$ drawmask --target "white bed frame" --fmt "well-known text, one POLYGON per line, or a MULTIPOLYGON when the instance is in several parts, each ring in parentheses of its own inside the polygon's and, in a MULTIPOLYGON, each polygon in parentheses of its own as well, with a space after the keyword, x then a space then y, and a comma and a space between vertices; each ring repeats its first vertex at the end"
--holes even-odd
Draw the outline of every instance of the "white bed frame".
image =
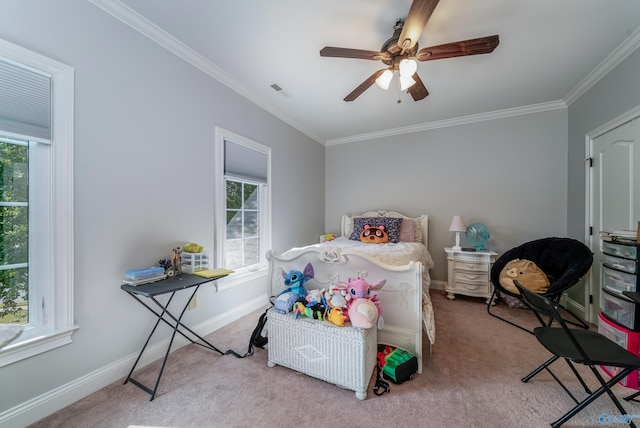
MULTIPOLYGON (((383 326, 377 332, 378 342, 402 348, 416 355, 418 360, 418 373, 422 373, 422 291, 423 267, 422 263, 413 261, 404 266, 395 266, 382 263, 363 253, 328 246, 320 248, 311 247, 295 253, 281 255, 269 250, 266 257, 269 261, 270 295, 276 295, 285 288, 282 272, 287 272, 293 269, 303 271, 307 263, 311 263, 314 270, 314 278, 305 283, 305 289, 310 289, 328 287, 338 281, 348 281, 349 277, 363 276, 370 282, 386 279, 386 285, 377 292, 382 310, 383 326)), ((423 239, 426 243, 427 232, 426 215, 420 218, 423 230, 423 239)), ((398 213, 384 212, 388 216, 406 217, 398 213)), ((379 216, 379 211, 371 214, 379 216)), ((346 224, 343 218, 343 229, 346 224)))

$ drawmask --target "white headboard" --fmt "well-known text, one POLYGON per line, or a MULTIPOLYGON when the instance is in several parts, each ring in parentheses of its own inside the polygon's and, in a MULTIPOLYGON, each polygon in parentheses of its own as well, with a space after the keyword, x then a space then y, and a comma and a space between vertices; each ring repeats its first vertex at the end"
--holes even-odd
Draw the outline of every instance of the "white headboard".
POLYGON ((416 222, 416 226, 421 228, 422 232, 422 243, 426 246, 428 246, 428 215, 425 214, 415 218, 407 216, 398 212, 381 210, 379 211, 372 211, 356 215, 343 215, 341 225, 341 232, 342 236, 349 237, 353 229, 353 217, 387 217, 408 219, 412 219, 416 222))

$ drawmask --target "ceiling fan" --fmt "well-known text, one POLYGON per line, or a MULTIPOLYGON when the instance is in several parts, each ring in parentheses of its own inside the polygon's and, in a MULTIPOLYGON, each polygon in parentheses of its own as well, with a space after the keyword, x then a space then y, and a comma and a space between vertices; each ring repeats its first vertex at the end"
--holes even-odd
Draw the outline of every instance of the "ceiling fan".
POLYGON ((413 0, 408 15, 404 21, 400 19, 395 23, 393 36, 384 42, 380 51, 374 51, 327 46, 320 50, 320 56, 325 57, 333 57, 375 60, 381 60, 387 67, 375 72, 344 98, 344 101, 353 101, 376 82, 382 89, 387 89, 395 71, 399 72, 401 90, 406 90, 416 102, 430 95, 416 71, 417 65, 416 60, 421 62, 454 57, 490 53, 499 45, 499 36, 496 35, 454 42, 418 49, 418 41, 424 28, 440 0, 413 0))

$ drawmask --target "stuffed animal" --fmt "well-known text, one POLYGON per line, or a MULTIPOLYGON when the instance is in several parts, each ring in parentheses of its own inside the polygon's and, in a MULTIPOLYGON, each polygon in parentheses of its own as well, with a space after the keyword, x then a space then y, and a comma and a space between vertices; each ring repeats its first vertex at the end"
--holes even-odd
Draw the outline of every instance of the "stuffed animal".
POLYGON ((377 226, 372 226, 368 224, 365 224, 362 231, 360 235, 360 241, 364 243, 371 243, 376 244, 385 243, 389 242, 389 237, 385 230, 385 226, 381 225, 377 226))
POLYGON ((330 308, 342 308, 346 311, 348 303, 351 299, 351 295, 349 295, 345 287, 341 286, 333 285, 324 293, 323 298, 323 303, 330 308))
POLYGON ((274 308, 275 312, 284 314, 289 312, 292 310, 293 306, 299 299, 296 293, 292 292, 284 292, 286 293, 279 294, 276 298, 274 302, 274 308))
POLYGON ((294 318, 298 318, 302 316, 313 319, 323 320, 323 315, 324 311, 323 307, 319 304, 315 304, 311 306, 299 300, 300 301, 295 302, 292 310, 294 318))
POLYGON ((307 293, 304 287, 305 282, 314 277, 314 272, 311 263, 308 263, 303 272, 295 270, 292 270, 288 272, 283 271, 282 274, 286 288, 277 295, 274 304, 274 310, 279 313, 289 313, 293 307, 294 303, 300 299, 304 299, 307 293))
POLYGON ((309 290, 305 298, 307 305, 320 304, 322 303, 322 298, 324 294, 324 292, 328 290, 325 288, 321 288, 323 289, 313 289, 309 290))
POLYGON ((379 315, 377 306, 370 300, 363 298, 354 299, 348 309, 348 317, 353 327, 368 329, 373 327, 378 319, 379 315))
POLYGON ((320 242, 326 242, 334 240, 336 237, 336 235, 334 234, 328 233, 320 236, 320 242))
POLYGON ((344 308, 334 308, 324 316, 325 320, 337 326, 344 327, 347 318, 344 314, 344 308))
POLYGON ((379 280, 375 283, 371 284, 361 277, 359 276, 356 278, 350 277, 347 283, 343 282, 338 282, 337 285, 346 289, 351 298, 350 302, 348 303, 347 308, 351 305, 355 299, 362 298, 371 300, 375 305, 378 310, 378 314, 382 313, 377 295, 371 292, 380 290, 386 283, 386 279, 379 280))
POLYGON ((288 292, 294 292, 299 298, 304 299, 307 293, 304 287, 305 282, 314 277, 314 271, 311 263, 308 263, 303 272, 295 270, 292 270, 288 272, 283 271, 282 274, 286 288, 278 294, 278 296, 288 292))
POLYGON ((547 291, 550 285, 549 277, 532 261, 524 259, 514 259, 507 263, 499 275, 499 284, 505 289, 517 295, 520 294, 513 282, 516 280, 524 287, 531 290, 536 293, 543 294, 547 291))
POLYGON ((356 278, 350 277, 347 283, 343 282, 339 282, 335 285, 346 289, 351 298, 347 306, 347 315, 353 327, 362 328, 372 328, 375 324, 382 311, 380 307, 378 297, 371 291, 376 291, 382 288, 386 283, 385 279, 379 281, 374 284, 370 284, 360 276, 356 278))
POLYGON ((346 314, 348 302, 351 298, 345 287, 335 286, 332 285, 329 289, 325 291, 322 300, 325 307, 324 320, 339 326, 343 326, 348 318, 346 314))

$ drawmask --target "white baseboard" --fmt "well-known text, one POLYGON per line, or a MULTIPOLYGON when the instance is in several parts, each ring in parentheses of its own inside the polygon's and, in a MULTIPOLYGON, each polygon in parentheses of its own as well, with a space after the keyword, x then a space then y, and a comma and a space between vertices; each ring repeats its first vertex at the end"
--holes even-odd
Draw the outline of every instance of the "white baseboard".
POLYGON ((432 280, 430 285, 430 289, 435 290, 444 290, 447 283, 446 281, 438 280, 432 280))
POLYGON ((585 309, 584 305, 572 299, 565 293, 561 297, 561 298, 559 303, 566 308, 571 312, 583 320, 587 319, 586 318, 585 313, 585 309))
MULTIPOLYGON (((37 421, 108 385, 127 376, 138 355, 136 352, 86 375, 12 408, 0 413, 0 428, 24 427, 37 421)), ((265 307, 269 297, 265 294, 219 315, 190 328, 199 335, 203 337, 231 323, 256 310, 265 307)), ((136 368, 141 368, 159 359, 164 357, 170 339, 168 338, 148 347, 145 351, 136 368)), ((187 339, 177 335, 172 348, 172 352, 190 343, 187 339)))

